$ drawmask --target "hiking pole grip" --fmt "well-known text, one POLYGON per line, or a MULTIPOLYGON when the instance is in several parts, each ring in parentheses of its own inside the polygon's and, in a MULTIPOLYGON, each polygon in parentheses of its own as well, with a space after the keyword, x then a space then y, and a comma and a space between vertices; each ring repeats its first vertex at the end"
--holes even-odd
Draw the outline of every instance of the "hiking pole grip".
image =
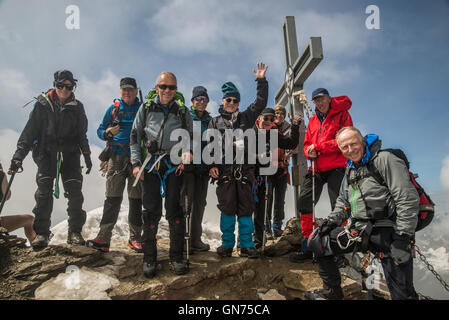
POLYGON ((16 171, 8 171, 8 174, 11 174, 11 177, 8 184, 2 199, 0 207, 0 216, 7 198, 7 196, 9 192, 13 181, 16 173, 16 171))

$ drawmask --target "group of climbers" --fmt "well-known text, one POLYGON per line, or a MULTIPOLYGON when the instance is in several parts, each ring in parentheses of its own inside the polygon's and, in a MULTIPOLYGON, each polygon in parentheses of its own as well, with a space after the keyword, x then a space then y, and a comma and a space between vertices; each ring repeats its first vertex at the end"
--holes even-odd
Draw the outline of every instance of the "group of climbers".
MULTIPOLYGON (((282 234, 285 194, 289 180, 288 160, 299 142, 299 125, 302 120, 298 115, 287 123, 285 107, 267 108, 268 95, 267 66, 261 62, 253 72, 257 85, 256 100, 244 110, 239 110, 240 92, 232 82, 225 82, 221 88, 223 95, 218 116, 212 117, 206 109, 209 99, 206 87, 194 86, 191 99, 192 106, 187 108, 173 72, 162 72, 157 78, 154 88, 144 100, 138 97, 139 89, 135 79, 126 77, 120 80, 120 95, 107 110, 97 132, 99 138, 108 143, 101 156, 101 169, 106 176, 106 191, 102 217, 96 238, 85 241, 81 233, 86 218, 81 190, 83 179, 80 167, 80 154, 84 157, 88 175, 92 167, 87 136, 87 117, 82 103, 75 98, 74 91, 77 81, 69 70, 55 71, 53 88, 39 96, 18 142, 9 171, 15 173, 22 169, 22 163, 30 150, 38 167, 33 226, 34 235, 29 239, 34 250, 45 248, 49 244, 53 196, 59 198, 59 174, 62 179, 64 194, 68 199, 68 244, 86 245, 105 252, 109 251, 113 229, 117 221, 126 183, 129 203, 129 248, 143 254, 143 274, 150 279, 158 272, 157 235, 164 197, 165 214, 169 227, 169 261, 174 274, 186 274, 189 269, 183 255, 184 251, 208 251, 211 247, 202 241, 202 225, 209 182, 218 184, 216 190, 223 244, 216 249, 220 257, 231 257, 236 243, 241 257, 258 258, 264 245, 266 232, 278 237, 282 234), (268 164, 248 161, 251 150, 247 136, 226 140, 228 129, 254 130, 256 138, 266 140, 266 148, 258 151, 257 159, 267 157, 276 168, 271 175, 262 173, 268 164), (195 141, 195 129, 202 138, 207 129, 216 129, 223 142, 212 162, 195 161, 193 149, 199 148, 201 155, 207 146, 205 141, 195 141), (180 145, 169 137, 177 129, 184 129, 190 137, 190 145, 180 145), (242 156, 227 162, 226 155, 229 150, 242 156), (276 138, 277 149, 271 150, 270 135, 276 138), (177 162, 170 156, 177 153, 182 162, 177 162), (238 239, 235 234, 236 223, 238 227, 238 239), (187 247, 185 242, 187 232, 189 241, 187 247)), ((393 299, 415 299, 412 277, 411 245, 413 241, 419 202, 416 190, 405 177, 407 167, 394 154, 380 151, 380 139, 376 136, 363 137, 354 127, 348 111, 352 103, 347 96, 331 97, 326 89, 320 88, 311 93, 316 113, 308 122, 303 151, 311 166, 302 183, 298 203, 303 240, 301 250, 289 258, 295 263, 317 257, 325 289, 313 294, 333 299, 343 298, 339 273, 335 256, 361 249, 347 237, 347 246, 342 250, 340 241, 342 230, 364 230, 371 251, 384 253, 382 263, 393 299), (315 224, 314 209, 327 182, 332 212, 320 225, 315 224), (318 233, 319 237, 330 236, 330 253, 319 256, 312 248, 318 233), (381 185, 367 170, 370 165, 376 166, 386 183, 381 185)))

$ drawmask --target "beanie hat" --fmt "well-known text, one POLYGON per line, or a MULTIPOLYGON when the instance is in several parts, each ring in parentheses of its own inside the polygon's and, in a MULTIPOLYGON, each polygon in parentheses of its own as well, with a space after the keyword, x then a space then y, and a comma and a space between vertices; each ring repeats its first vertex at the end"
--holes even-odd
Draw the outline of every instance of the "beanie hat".
POLYGON ((278 105, 276 106, 275 106, 274 110, 275 112, 278 111, 282 112, 284 115, 285 117, 286 113, 286 108, 282 105, 278 105))
POLYGON ((231 82, 227 82, 222 85, 221 89, 223 93, 223 98, 232 97, 233 97, 239 100, 240 102, 240 94, 238 90, 235 85, 231 82))
POLYGON ((201 86, 197 86, 193 88, 191 101, 193 101, 193 99, 200 96, 204 96, 205 97, 209 100, 209 95, 208 97, 207 89, 205 87, 201 86))

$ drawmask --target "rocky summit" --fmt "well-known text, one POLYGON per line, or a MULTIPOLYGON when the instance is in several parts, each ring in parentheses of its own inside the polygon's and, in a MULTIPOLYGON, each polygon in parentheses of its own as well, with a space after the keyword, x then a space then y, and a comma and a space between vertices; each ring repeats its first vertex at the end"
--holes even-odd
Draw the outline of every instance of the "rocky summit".
MULTIPOLYGON (((301 240, 300 224, 296 218, 288 222, 283 234, 280 238, 268 242, 264 255, 257 259, 241 258, 235 250, 232 257, 221 258, 214 252, 196 252, 189 257, 189 273, 180 277, 171 272, 168 257, 168 240, 158 238, 158 257, 159 263, 157 276, 152 279, 145 278, 142 271, 142 255, 131 251, 124 244, 122 248, 114 248, 107 254, 88 247, 67 245, 51 245, 40 251, 34 251, 26 245, 24 239, 2 233, 0 239, 0 299, 36 300, 41 299, 136 299, 166 300, 171 299, 196 300, 222 299, 235 300, 271 300, 306 299, 305 292, 321 288, 322 282, 318 274, 318 265, 311 262, 293 263, 289 261, 289 253, 299 249, 301 240)), ((350 265, 342 268, 344 299, 367 299, 367 291, 363 288, 361 276, 350 265)), ((382 286, 373 292, 376 298, 389 299, 388 291, 382 286)))

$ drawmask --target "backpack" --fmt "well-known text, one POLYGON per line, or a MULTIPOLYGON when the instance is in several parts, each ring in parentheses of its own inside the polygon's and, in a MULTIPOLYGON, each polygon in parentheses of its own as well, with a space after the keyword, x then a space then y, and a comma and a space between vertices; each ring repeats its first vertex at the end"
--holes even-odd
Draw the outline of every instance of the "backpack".
MULTIPOLYGON (((418 174, 415 174, 410 171, 410 163, 407 158, 404 152, 400 149, 394 149, 390 148, 381 150, 378 152, 384 151, 389 152, 393 154, 404 161, 407 167, 410 179, 417 191, 420 199, 419 205, 418 222, 415 231, 418 231, 423 229, 429 225, 433 219, 434 215, 435 204, 430 197, 416 180, 418 178, 418 174)), ((379 184, 386 186, 385 181, 380 173, 376 167, 371 164, 367 166, 369 171, 379 184)))

